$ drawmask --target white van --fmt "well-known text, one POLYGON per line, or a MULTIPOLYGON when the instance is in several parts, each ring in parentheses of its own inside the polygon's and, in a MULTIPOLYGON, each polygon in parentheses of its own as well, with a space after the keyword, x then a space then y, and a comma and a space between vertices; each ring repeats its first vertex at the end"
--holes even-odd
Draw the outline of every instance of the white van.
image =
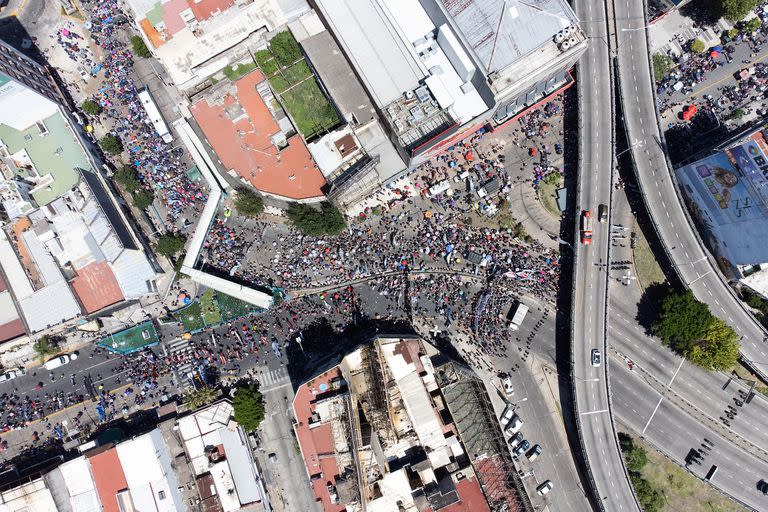
POLYGON ((502 428, 506 427, 512 418, 516 416, 514 413, 514 407, 509 403, 504 410, 500 418, 500 421, 502 428))
POLYGON ((70 354, 64 354, 56 357, 44 363, 44 368, 50 371, 60 367, 78 358, 76 353, 72 353, 70 354))
POLYGON ((553 488, 553 483, 549 480, 548 480, 543 483, 537 487, 537 492, 541 495, 543 496, 549 493, 553 488))
POLYGON ((524 422, 516 413, 511 419, 506 427, 506 432, 511 435, 516 434, 521 428, 524 422))

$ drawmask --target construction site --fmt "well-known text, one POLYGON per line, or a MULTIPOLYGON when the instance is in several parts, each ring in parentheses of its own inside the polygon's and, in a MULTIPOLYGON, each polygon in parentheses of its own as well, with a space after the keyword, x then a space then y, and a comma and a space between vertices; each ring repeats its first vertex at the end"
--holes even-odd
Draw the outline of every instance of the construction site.
POLYGON ((448 358, 416 336, 381 335, 344 357, 340 364, 309 380, 298 389, 293 405, 297 420, 295 430, 314 494, 325 511, 448 511, 533 511, 515 470, 483 383, 469 368, 448 358))

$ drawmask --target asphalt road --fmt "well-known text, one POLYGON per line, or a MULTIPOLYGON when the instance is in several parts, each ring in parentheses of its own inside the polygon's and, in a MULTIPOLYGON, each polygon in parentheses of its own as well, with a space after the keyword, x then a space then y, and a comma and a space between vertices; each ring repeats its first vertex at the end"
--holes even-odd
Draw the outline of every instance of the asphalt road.
POLYGON ((681 466, 686 466, 685 460, 691 450, 700 448, 705 438, 715 443, 709 454, 705 454, 701 465, 691 464, 688 468, 696 477, 703 478, 713 464, 718 466, 718 471, 711 481, 712 485, 729 495, 738 499, 755 510, 765 510, 768 505, 768 498, 756 490, 758 480, 768 478, 768 465, 754 457, 748 452, 735 447, 716 433, 694 420, 650 388, 635 372, 629 370, 620 362, 612 366, 612 381, 615 412, 620 419, 681 466))
POLYGON ((753 363, 756 370, 768 376, 768 351, 765 331, 745 310, 724 281, 709 255, 702 246, 684 211, 660 143, 661 139, 656 119, 651 72, 649 66, 643 3, 630 0, 614 0, 615 18, 619 40, 617 51, 617 62, 620 78, 620 99, 623 103, 623 116, 635 163, 635 170, 646 204, 662 243, 682 280, 693 292, 698 299, 708 304, 712 312, 730 325, 741 337, 741 354, 753 363))
POLYGON ((572 312, 573 336, 572 341, 573 375, 581 437, 594 487, 595 500, 603 510, 618 511, 637 511, 639 508, 626 474, 611 415, 607 368, 607 363, 597 368, 591 365, 591 351, 598 348, 603 355, 607 354, 605 309, 607 299, 606 292, 607 280, 600 264, 608 261, 609 237, 609 223, 597 222, 598 204, 610 204, 611 181, 613 162, 613 140, 611 99, 612 93, 605 3, 581 0, 573 5, 591 41, 588 50, 578 64, 579 109, 580 121, 580 160, 579 198, 577 206, 577 224, 584 210, 590 210, 593 217, 593 240, 590 246, 581 244, 577 233, 574 283, 575 289, 574 307, 572 312))

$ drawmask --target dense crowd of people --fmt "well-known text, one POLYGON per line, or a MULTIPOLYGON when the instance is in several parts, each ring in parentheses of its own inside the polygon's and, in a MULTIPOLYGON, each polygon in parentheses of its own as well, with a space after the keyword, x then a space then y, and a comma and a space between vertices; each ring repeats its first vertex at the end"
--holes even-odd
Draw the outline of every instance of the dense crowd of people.
POLYGON ((200 209, 206 200, 205 193, 196 182, 191 181, 186 174, 186 167, 178 151, 171 151, 171 147, 162 140, 148 119, 147 114, 138 97, 141 88, 135 81, 133 75, 133 55, 120 38, 119 25, 116 20, 127 20, 116 0, 88 0, 81 2, 89 15, 89 29, 91 37, 103 52, 102 72, 104 81, 93 99, 102 107, 107 126, 111 126, 110 133, 120 139, 143 183, 161 197, 167 209, 167 220, 172 226, 181 214, 189 215, 191 209, 200 209))

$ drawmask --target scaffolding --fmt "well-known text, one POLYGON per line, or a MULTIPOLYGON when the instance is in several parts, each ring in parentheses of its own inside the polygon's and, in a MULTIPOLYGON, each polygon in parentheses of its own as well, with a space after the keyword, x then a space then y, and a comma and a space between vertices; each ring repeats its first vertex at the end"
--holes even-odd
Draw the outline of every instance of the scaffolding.
POLYGON ((520 511, 533 512, 533 507, 524 489, 523 483, 517 474, 483 382, 468 368, 453 362, 447 362, 436 368, 435 375, 462 442, 466 448, 487 500, 493 510, 515 512, 520 511))

